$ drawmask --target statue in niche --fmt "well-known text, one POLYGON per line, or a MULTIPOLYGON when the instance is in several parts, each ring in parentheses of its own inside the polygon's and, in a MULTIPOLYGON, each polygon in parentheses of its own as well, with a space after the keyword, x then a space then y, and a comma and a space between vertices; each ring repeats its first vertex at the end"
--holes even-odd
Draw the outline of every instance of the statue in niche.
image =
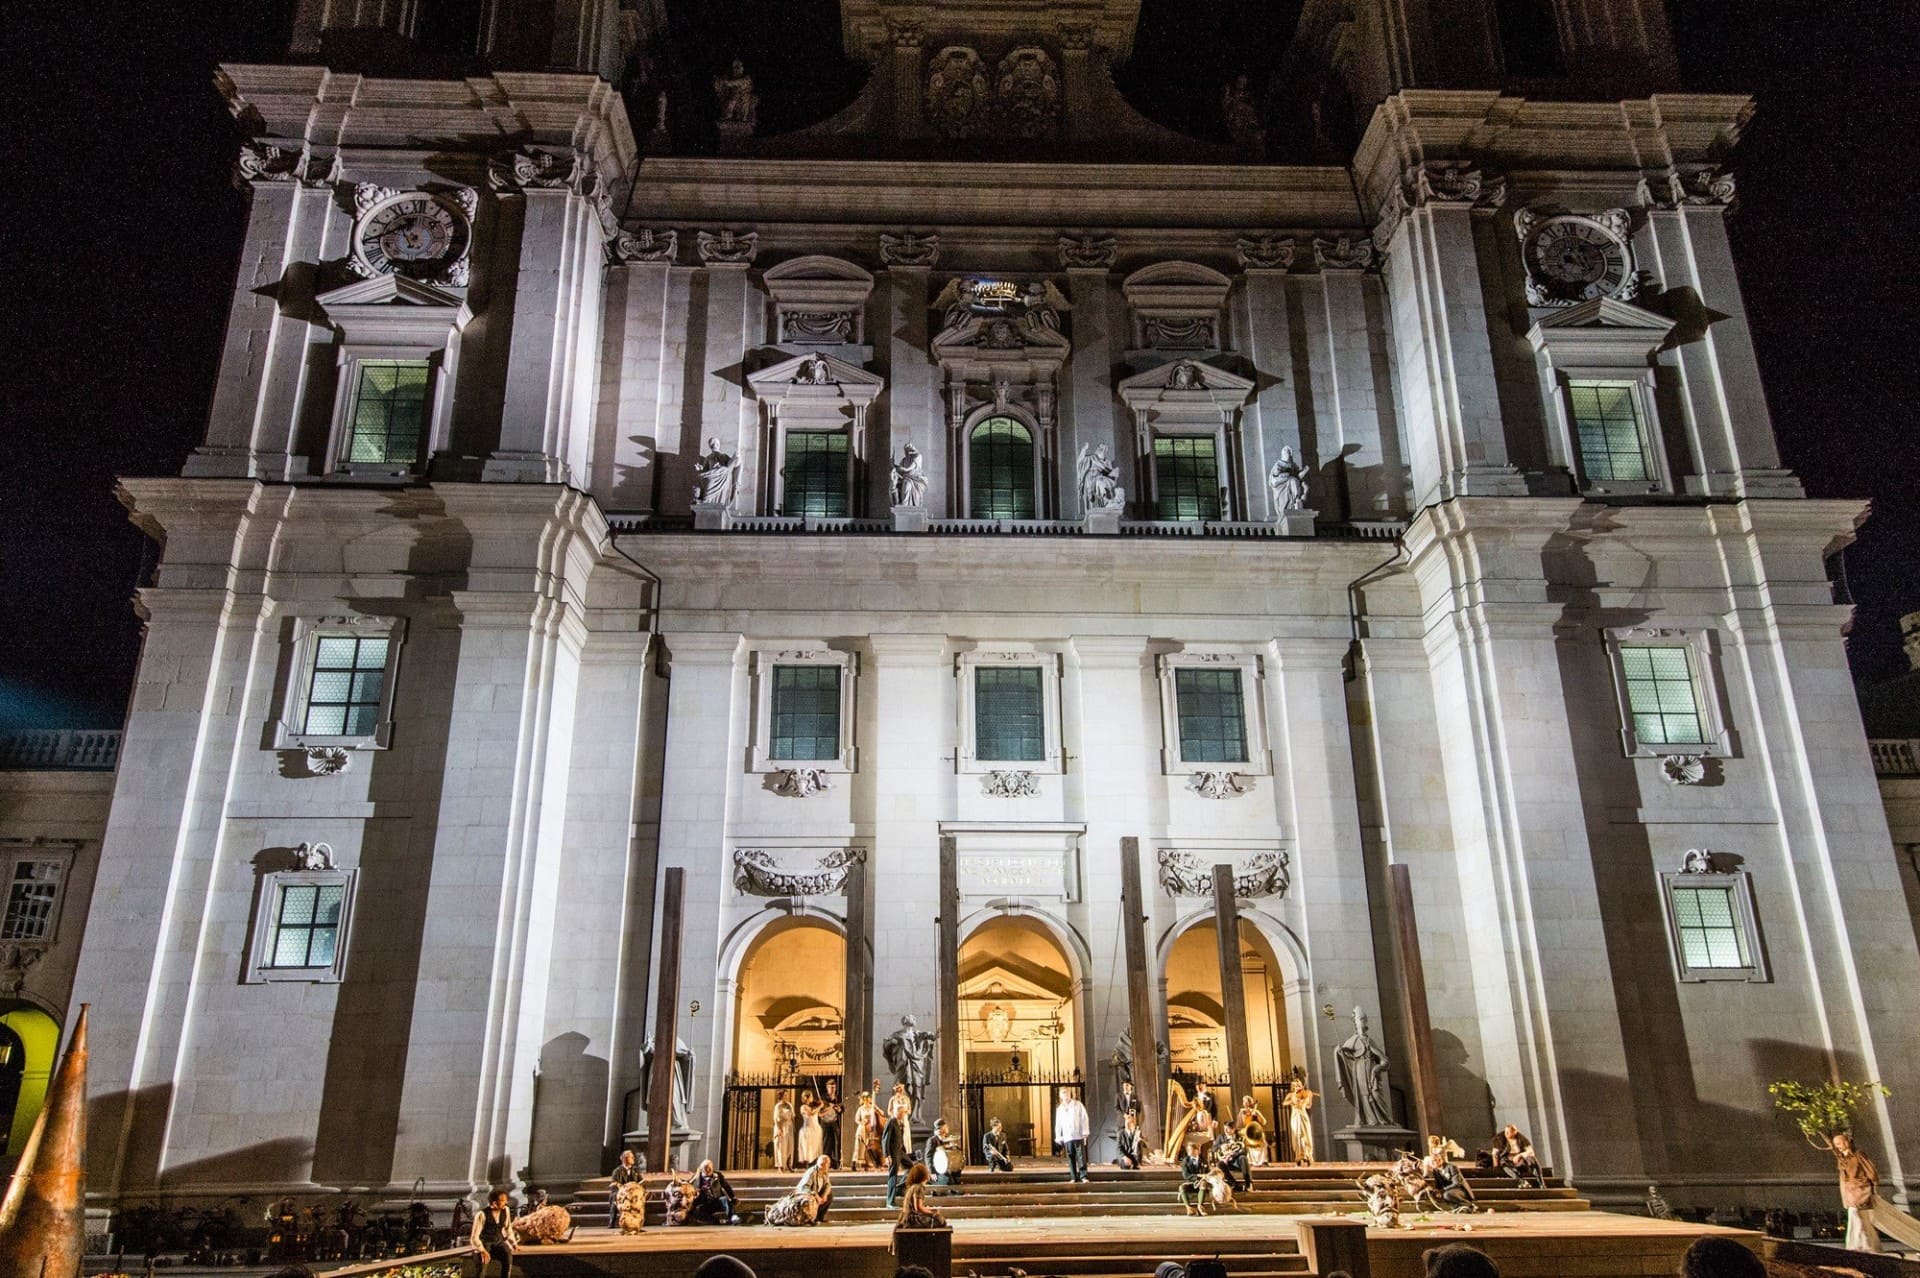
POLYGON ((1229 135, 1238 146, 1259 148, 1265 139, 1259 109, 1249 75, 1243 72, 1235 77, 1224 89, 1222 99, 1222 116, 1229 135))
POLYGON ((693 499, 696 504, 725 506, 731 503, 740 465, 738 457, 723 452, 717 437, 709 437, 706 446, 706 453, 695 461, 693 499))
MULTIPOLYGON (((691 1049, 683 1041, 677 1040, 674 1053, 670 1126, 675 1129, 687 1130, 692 1109, 693 1099, 695 1057, 691 1049)), ((645 1042, 641 1054, 641 1082, 643 1098, 650 1098, 655 1045, 651 1038, 645 1042)))
POLYGON ((927 482, 924 470, 924 459, 915 446, 909 443, 904 446, 900 458, 893 463, 890 487, 892 505, 896 507, 918 507, 924 504, 927 482))
POLYGON ((1342 1095, 1355 1109, 1354 1126, 1392 1126, 1388 1105, 1387 1061, 1383 1051, 1371 1038, 1365 1013, 1357 1006, 1353 1013, 1355 1033, 1336 1048, 1339 1087, 1342 1095))
POLYGON ((757 124, 758 98, 752 77, 748 74, 741 59, 734 58, 727 74, 714 77, 713 88, 719 103, 719 122, 723 125, 732 125, 750 134, 757 124))
POLYGON ((1077 457, 1076 472, 1083 509, 1086 514, 1116 510, 1124 506, 1125 494, 1119 483, 1119 473, 1111 458, 1107 444, 1101 444, 1094 447, 1082 446, 1077 457))
POLYGON ((895 1081, 904 1085, 913 1106, 913 1115, 916 1119, 930 1079, 935 1038, 931 1032, 918 1030, 916 1019, 910 1014, 902 1016, 900 1027, 883 1041, 883 1056, 893 1073, 895 1081))
POLYGON ((1273 514, 1276 518, 1282 514, 1305 509, 1307 497, 1307 472, 1303 462, 1297 459, 1290 446, 1283 446, 1280 456, 1268 473, 1267 482, 1273 514))

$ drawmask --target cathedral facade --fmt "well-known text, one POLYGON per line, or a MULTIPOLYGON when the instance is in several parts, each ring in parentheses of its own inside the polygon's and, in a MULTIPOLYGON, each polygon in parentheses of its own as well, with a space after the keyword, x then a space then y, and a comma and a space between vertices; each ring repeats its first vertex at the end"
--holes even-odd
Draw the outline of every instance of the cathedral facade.
POLYGON ((843 2, 843 45, 873 76, 847 109, 801 132, 762 138, 751 67, 715 79, 716 155, 676 154, 668 115, 616 90, 646 6, 488 4, 480 74, 434 74, 421 53, 436 6, 302 3, 293 61, 222 68, 252 207, 206 439, 179 477, 124 481, 132 517, 164 545, 73 997, 93 1004, 91 1185, 104 1197, 579 1184, 644 1126, 641 1078, 660 1012, 661 939, 678 925, 674 1141, 682 1159, 767 1166, 772 1096, 914 1079, 925 1113, 1001 1117, 1044 1155, 1051 1097, 1077 1087, 1105 1120, 1122 1073, 1259 1091, 1307 1077, 1323 1156, 1356 1121, 1335 1061, 1362 1014, 1389 1062, 1387 1118, 1475 1143, 1511 1121, 1589 1195, 1638 1196, 1652 1178, 1677 1202, 1814 1200, 1832 1175, 1769 1110, 1774 1078, 1878 1078, 1894 1090, 1862 1123, 1891 1186, 1919 1161, 1920 964, 1821 558, 1852 531, 1858 504, 1807 499, 1778 457, 1725 228, 1747 99, 1679 92, 1662 7, 1650 0, 1308 2, 1285 64, 1294 107, 1264 111, 1226 86, 1227 142, 1193 141, 1139 115, 1112 83, 1136 36, 1138 4, 843 2), (1237 948, 1214 932, 1221 865, 1240 921, 1237 948), (1288 120, 1314 139, 1298 162, 1272 159, 1288 120))

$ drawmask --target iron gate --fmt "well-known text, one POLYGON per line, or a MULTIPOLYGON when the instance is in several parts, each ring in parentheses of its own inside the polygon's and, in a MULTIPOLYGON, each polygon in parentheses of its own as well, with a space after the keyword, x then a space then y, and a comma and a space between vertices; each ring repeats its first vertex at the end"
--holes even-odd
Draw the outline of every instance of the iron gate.
POLYGON ((1014 1157, 1050 1157, 1055 1155, 1052 1140, 1053 1115, 1063 1095, 1071 1093, 1085 1098, 1085 1081, 1077 1070, 1065 1075, 1009 1071, 963 1075, 961 1085, 965 1102, 964 1133, 968 1163, 984 1166, 983 1138, 993 1117, 1000 1117, 1014 1157))
MULTIPOLYGON (((726 1082, 720 1145, 723 1170, 753 1170, 772 1167, 772 1112, 780 1094, 784 1092, 796 1111, 793 1139, 797 1139, 799 1120, 797 1112, 803 1093, 829 1098, 839 1105, 844 1094, 842 1075, 818 1073, 791 1075, 729 1074, 726 1082)), ((837 1121, 824 1124, 825 1152, 832 1156, 836 1167, 841 1166, 840 1136, 850 1130, 851 1113, 844 1110, 837 1121)))

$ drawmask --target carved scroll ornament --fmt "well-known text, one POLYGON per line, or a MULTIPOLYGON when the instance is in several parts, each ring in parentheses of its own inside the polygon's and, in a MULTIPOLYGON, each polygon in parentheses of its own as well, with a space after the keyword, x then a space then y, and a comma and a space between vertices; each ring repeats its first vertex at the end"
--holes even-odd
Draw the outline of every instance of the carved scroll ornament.
POLYGON ((808 868, 791 867, 768 850, 738 848, 733 851, 734 885, 741 894, 764 897, 785 897, 827 895, 843 892, 851 866, 865 863, 867 851, 859 846, 826 851, 808 868))
MULTIPOLYGON (((1285 850, 1254 852, 1237 865, 1234 877, 1235 898, 1248 899, 1270 896, 1284 896, 1290 885, 1289 855, 1285 850)), ((1212 895, 1212 865, 1197 854, 1165 846, 1158 851, 1158 881, 1162 890, 1172 897, 1208 897, 1212 895)))

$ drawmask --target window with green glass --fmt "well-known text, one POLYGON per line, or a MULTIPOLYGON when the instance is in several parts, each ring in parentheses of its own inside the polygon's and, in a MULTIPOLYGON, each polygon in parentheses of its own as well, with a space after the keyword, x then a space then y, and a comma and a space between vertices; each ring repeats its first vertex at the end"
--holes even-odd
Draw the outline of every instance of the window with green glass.
POLYGON ((1154 440, 1154 450, 1158 518, 1162 520, 1216 520, 1221 518, 1220 491, 1215 439, 1207 437, 1163 436, 1154 440))
POLYGON ((316 638, 314 662, 301 729, 304 734, 323 736, 362 736, 374 734, 378 726, 390 639, 385 636, 320 635, 316 638))
POLYGON ((312 883, 289 882, 279 885, 273 918, 273 929, 266 966, 272 968, 324 968, 334 966, 346 886, 340 882, 312 883))
POLYGON ((1185 763, 1246 762, 1248 755, 1241 671, 1183 667, 1173 671, 1181 758, 1185 763))
POLYGON ((1042 669, 1030 666, 1002 667, 979 667, 974 669, 975 757, 982 762, 1032 762, 1046 759, 1042 669))
POLYGON ((1612 482, 1647 483, 1655 478, 1644 428, 1637 387, 1631 382, 1572 380, 1568 392, 1583 476, 1590 485, 1612 482))
POLYGON ((1752 966, 1732 886, 1676 885, 1671 886, 1673 915, 1684 966, 1697 969, 1744 969, 1752 966))
POLYGON ((785 437, 782 514, 790 516, 844 517, 849 514, 847 471, 848 436, 840 431, 789 431, 785 437))
POLYGON ((1035 453, 1031 431, 1013 418, 997 417, 980 422, 971 433, 969 444, 970 495, 969 512, 972 519, 1035 519, 1035 453))
POLYGON ((1681 645, 1625 645, 1620 650, 1621 667, 1636 741, 1649 744, 1701 744, 1706 741, 1704 721, 1689 648, 1681 645))
POLYGON ((773 760, 808 761, 836 759, 840 754, 840 667, 833 665, 774 666, 771 715, 772 725, 769 755, 773 760))
POLYGON ((427 361, 361 361, 357 366, 358 377, 354 395, 352 419, 344 459, 347 463, 418 464, 425 423, 430 369, 427 361))

